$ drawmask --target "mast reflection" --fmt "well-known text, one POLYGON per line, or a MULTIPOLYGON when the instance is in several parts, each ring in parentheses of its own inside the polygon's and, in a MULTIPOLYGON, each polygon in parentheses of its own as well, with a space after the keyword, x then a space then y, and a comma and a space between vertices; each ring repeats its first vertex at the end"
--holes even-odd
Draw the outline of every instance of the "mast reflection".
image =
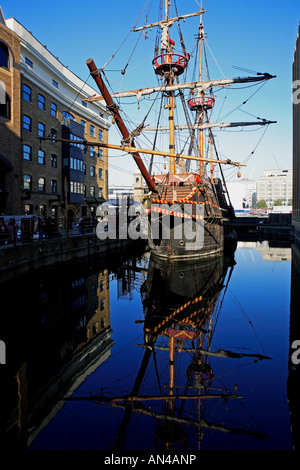
POLYGON ((250 356, 257 360, 268 358, 257 354, 241 354, 226 350, 211 351, 212 339, 229 281, 235 264, 234 257, 228 258, 222 256, 195 263, 178 261, 173 262, 156 259, 152 255, 149 262, 147 279, 141 287, 141 293, 145 319, 144 328, 144 344, 140 345, 145 351, 134 385, 129 395, 109 400, 111 406, 123 407, 125 411, 117 436, 114 449, 119 451, 123 448, 125 436, 132 414, 136 413, 152 417, 157 421, 154 438, 156 450, 184 450, 190 447, 188 427, 196 429, 198 450, 205 429, 236 433, 258 439, 266 438, 265 434, 242 427, 231 427, 204 419, 203 406, 207 400, 217 400, 242 399, 237 394, 237 386, 231 391, 213 387, 214 372, 210 362, 211 356, 221 358, 236 358, 250 356), (145 376, 154 378, 157 384, 151 387, 152 393, 144 394, 139 390, 146 387, 145 376), (159 363, 163 363, 163 369, 159 369, 159 363))

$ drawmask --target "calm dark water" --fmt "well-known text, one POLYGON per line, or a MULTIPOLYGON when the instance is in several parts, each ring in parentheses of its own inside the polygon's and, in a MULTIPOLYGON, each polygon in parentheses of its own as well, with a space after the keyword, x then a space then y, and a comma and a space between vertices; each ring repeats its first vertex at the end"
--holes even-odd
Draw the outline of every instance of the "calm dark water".
POLYGON ((268 243, 240 243, 232 259, 219 258, 210 262, 170 267, 149 259, 149 253, 130 258, 42 269, 1 286, 1 297, 9 300, 8 307, 1 312, 0 338, 7 344, 7 364, 1 366, 2 446, 23 447, 31 449, 93 449, 111 451, 180 449, 287 450, 297 446, 298 437, 296 424, 291 431, 291 422, 298 422, 297 395, 299 387, 299 371, 290 362, 290 324, 294 322, 296 332, 299 322, 295 316, 298 304, 299 279, 296 260, 291 268, 292 248, 269 247, 268 243), (140 401, 125 402, 126 396, 142 397, 140 401))

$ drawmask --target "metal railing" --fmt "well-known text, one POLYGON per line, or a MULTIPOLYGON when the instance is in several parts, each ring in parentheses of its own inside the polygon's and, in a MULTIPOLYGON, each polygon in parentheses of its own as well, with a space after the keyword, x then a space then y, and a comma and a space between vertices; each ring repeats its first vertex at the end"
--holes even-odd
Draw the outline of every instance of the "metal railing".
POLYGON ((0 247, 15 245, 21 243, 27 243, 34 242, 37 240, 52 239, 73 236, 92 234, 96 232, 97 219, 92 217, 84 217, 76 221, 69 218, 67 226, 63 217, 57 219, 48 217, 47 218, 41 217, 19 216, 10 218, 6 217, 0 217, 0 247))

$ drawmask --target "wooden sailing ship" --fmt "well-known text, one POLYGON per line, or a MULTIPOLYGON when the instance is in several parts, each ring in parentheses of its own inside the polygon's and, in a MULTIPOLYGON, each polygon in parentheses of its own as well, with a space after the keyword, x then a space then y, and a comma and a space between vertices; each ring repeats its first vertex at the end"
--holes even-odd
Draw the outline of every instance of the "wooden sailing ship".
POLYGON ((104 100, 122 136, 121 145, 99 144, 99 146, 128 152, 132 155, 144 179, 148 189, 144 201, 149 218, 149 242, 152 253, 157 256, 173 259, 188 259, 214 255, 230 248, 236 243, 236 235, 232 227, 234 212, 227 189, 222 169, 222 165, 232 165, 240 169, 243 164, 219 157, 218 151, 212 129, 254 125, 266 125, 274 122, 263 119, 252 122, 216 123, 212 122, 212 112, 216 98, 213 89, 244 83, 253 84, 266 81, 274 77, 267 73, 258 74, 253 76, 203 81, 205 34, 202 20, 205 10, 201 7, 200 11, 190 14, 178 15, 176 1, 163 0, 164 15, 159 21, 133 28, 132 31, 146 35, 149 30, 157 28, 160 44, 156 43, 152 65, 158 81, 157 86, 110 94, 103 80, 104 69, 98 69, 92 59, 87 60, 88 68, 102 95, 90 98, 104 100), (137 127, 129 131, 122 116, 123 108, 119 101, 134 96, 137 100, 153 94, 157 97, 153 100, 161 100, 158 123, 151 128, 147 122, 151 110, 137 127), (186 49, 179 23, 194 17, 199 17, 200 21, 196 37, 197 45, 197 53, 189 54, 186 49), (139 136, 146 132, 154 134, 150 149, 135 145, 139 136), (192 62, 192 55, 198 63, 198 78, 193 82, 186 81, 187 72, 192 62), (153 174, 154 160, 162 157, 163 161, 169 159, 169 164, 164 163, 164 171, 158 174, 153 174), (158 149, 157 136, 161 132, 168 132, 167 148, 158 149), (178 25, 181 50, 176 49, 173 34, 174 25, 178 25), (178 101, 183 110, 179 118, 184 117, 185 123, 175 122, 178 109, 178 101), (184 146, 176 136, 183 131, 187 131, 187 140, 184 146), (162 112, 167 112, 167 126, 160 126, 162 112), (187 236, 183 226, 189 222, 193 237, 187 236), (148 169, 143 161, 141 154, 151 156, 148 169), (170 7, 174 3, 177 16, 170 17, 170 7), (202 230, 202 240, 197 239, 197 229, 202 230), (191 170, 191 162, 197 166, 191 170), (157 230, 152 227, 158 223, 157 230), (168 223, 167 231, 163 230, 168 223), (119 100, 117 104, 112 98, 119 100))

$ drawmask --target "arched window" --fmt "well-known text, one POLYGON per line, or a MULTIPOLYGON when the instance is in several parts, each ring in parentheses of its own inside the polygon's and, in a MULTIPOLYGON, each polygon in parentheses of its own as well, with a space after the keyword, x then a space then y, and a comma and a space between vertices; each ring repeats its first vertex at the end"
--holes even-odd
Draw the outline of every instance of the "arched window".
POLYGON ((11 115, 11 101, 9 96, 6 91, 6 87, 4 82, 0 80, 0 116, 10 119, 11 115))
POLYGON ((0 42, 0 67, 9 68, 9 56, 8 47, 2 42, 0 42))
POLYGON ((75 120, 75 118, 72 114, 67 111, 63 111, 63 119, 66 119, 75 120))

